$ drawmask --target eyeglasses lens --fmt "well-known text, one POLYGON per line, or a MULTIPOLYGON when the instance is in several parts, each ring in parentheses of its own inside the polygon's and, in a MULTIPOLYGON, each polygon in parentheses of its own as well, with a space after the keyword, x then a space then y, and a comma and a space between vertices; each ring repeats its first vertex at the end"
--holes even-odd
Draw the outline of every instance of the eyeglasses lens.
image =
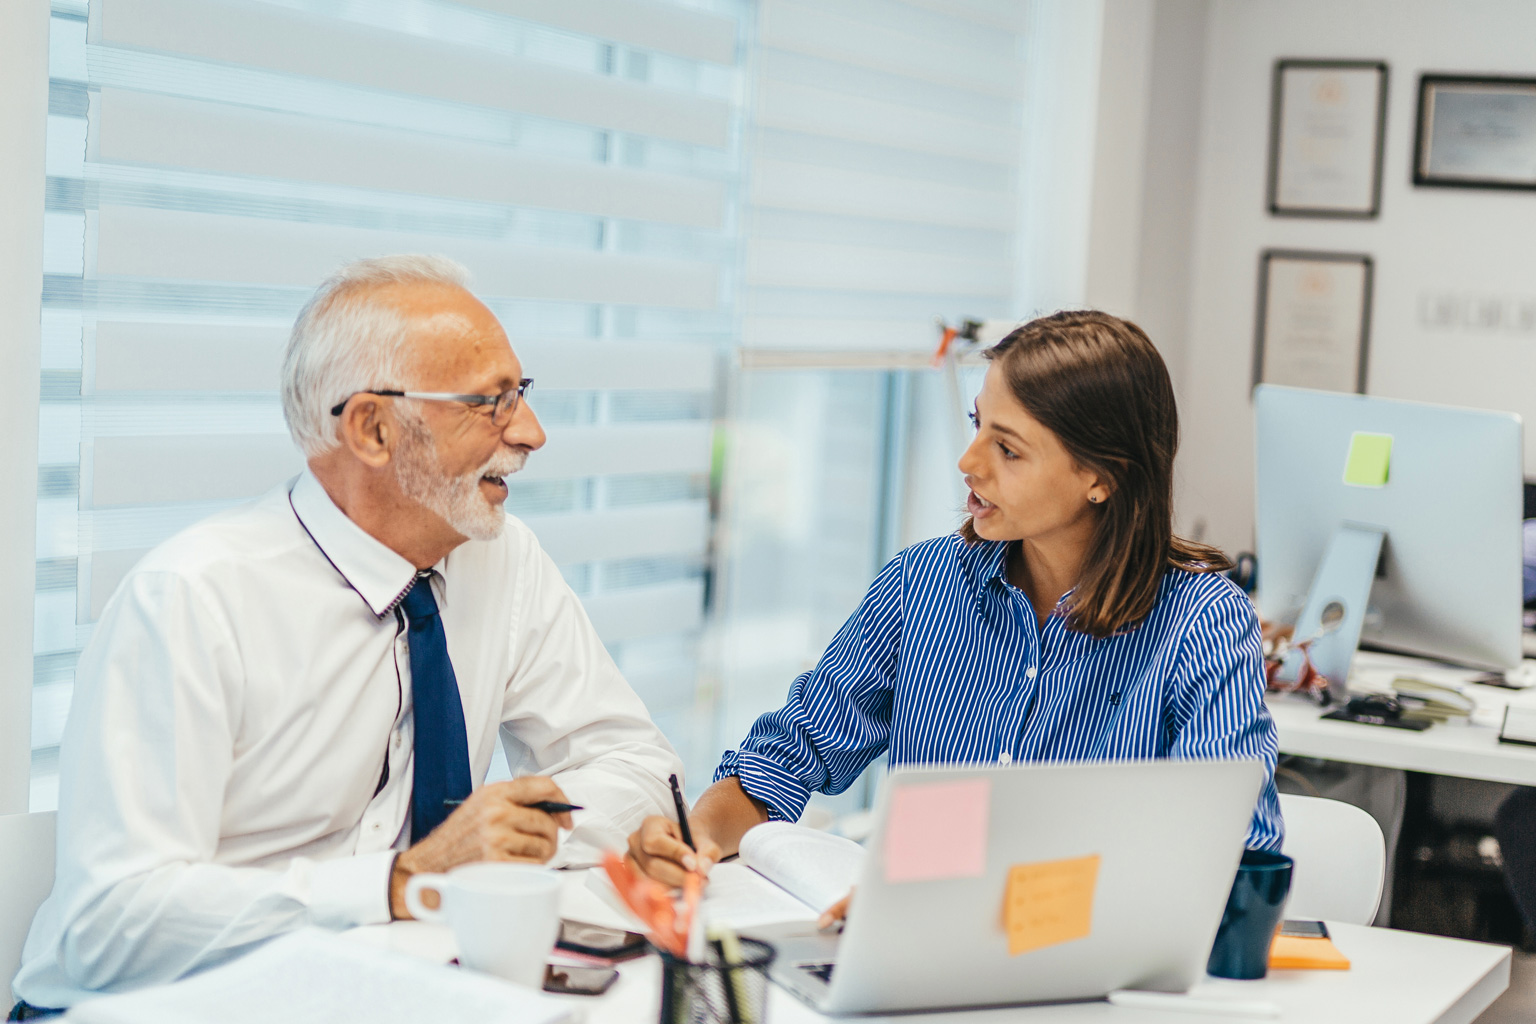
POLYGON ((500 394, 493 409, 493 423, 499 426, 504 426, 509 422, 525 392, 534 382, 530 379, 524 379, 514 388, 500 394))

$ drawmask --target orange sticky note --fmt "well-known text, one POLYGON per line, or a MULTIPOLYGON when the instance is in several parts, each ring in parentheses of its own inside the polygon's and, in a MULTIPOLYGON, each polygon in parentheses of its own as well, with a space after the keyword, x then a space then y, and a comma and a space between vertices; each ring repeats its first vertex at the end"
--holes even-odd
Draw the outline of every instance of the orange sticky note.
POLYGON ((1095 854, 1077 858, 1013 865, 1009 871, 1005 895, 1004 921, 1012 956, 1087 937, 1091 934, 1093 905, 1101 856, 1095 854))
POLYGON ((1289 936, 1277 934, 1271 946, 1269 967, 1273 969, 1322 969, 1349 970, 1352 964, 1328 938, 1289 936))

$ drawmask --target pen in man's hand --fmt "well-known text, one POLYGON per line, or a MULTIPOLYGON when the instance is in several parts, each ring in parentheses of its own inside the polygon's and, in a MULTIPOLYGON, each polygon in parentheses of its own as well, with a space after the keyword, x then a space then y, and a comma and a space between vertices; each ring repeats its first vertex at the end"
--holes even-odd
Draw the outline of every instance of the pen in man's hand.
POLYGON ((691 849, 697 850, 692 835, 688 820, 686 807, 677 775, 673 773, 670 777, 670 785, 675 804, 681 836, 686 845, 691 849))
MULTIPOLYGON (((520 805, 550 814, 556 814, 582 810, 584 806, 555 801, 546 800, 520 805)), ((464 799, 444 799, 444 807, 458 807, 464 803, 464 799)))

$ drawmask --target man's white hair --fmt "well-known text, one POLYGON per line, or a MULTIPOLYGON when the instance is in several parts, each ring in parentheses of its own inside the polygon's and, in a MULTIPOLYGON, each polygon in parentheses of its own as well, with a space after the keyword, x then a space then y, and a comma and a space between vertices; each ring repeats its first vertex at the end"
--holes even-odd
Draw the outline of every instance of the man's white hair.
POLYGON ((338 419, 329 410, 357 392, 382 389, 407 390, 410 371, 407 346, 410 322, 394 307, 375 299, 377 291, 390 285, 419 283, 467 287, 468 271, 460 264, 441 255, 399 255, 359 260, 344 266, 325 280, 300 312, 286 348, 282 370, 282 406, 292 438, 308 459, 338 447, 338 419))

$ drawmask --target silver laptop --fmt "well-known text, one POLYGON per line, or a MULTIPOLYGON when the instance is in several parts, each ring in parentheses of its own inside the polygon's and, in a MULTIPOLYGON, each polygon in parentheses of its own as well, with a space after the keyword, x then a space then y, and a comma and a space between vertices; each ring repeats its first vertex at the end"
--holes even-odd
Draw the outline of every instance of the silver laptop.
MULTIPOLYGON (((841 936, 772 935, 780 953, 770 973, 775 980, 823 1013, 848 1014, 1095 999, 1122 988, 1183 992, 1202 976, 1264 779, 1257 760, 1172 761, 1163 760, 989 767, 898 769, 887 775, 877 799, 876 820, 850 914, 841 936), (1012 954, 1004 907, 1011 866, 1066 865, 1024 868, 1014 880, 1020 900, 1049 891, 1049 872, 1065 870, 1072 880, 1079 936, 1012 954), (945 793, 958 794, 971 809, 967 824, 936 845, 914 836, 911 819, 892 823, 893 800, 905 810, 945 793), (901 796, 903 788, 985 779, 982 783, 901 796), (986 794, 983 833, 975 831, 978 788, 986 794), (1085 859, 1099 858, 1090 883, 1080 871, 1085 859), (1081 904, 1085 882, 1091 893, 1091 910, 1081 904)), ((1012 939, 1018 947, 1052 939, 1051 928, 1021 913, 1012 939)))

